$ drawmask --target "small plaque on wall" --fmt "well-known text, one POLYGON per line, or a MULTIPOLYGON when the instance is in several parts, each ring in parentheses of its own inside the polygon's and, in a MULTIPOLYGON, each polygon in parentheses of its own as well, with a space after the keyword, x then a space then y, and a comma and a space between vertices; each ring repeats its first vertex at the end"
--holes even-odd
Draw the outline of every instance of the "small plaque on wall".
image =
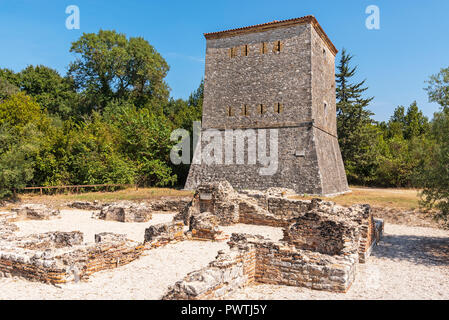
POLYGON ((210 193, 200 193, 200 200, 212 200, 212 194, 210 193))

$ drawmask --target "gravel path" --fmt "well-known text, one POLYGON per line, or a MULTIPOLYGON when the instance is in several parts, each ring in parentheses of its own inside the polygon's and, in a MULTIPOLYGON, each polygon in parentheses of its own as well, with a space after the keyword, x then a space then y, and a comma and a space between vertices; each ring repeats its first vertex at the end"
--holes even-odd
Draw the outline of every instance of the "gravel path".
POLYGON ((395 299, 449 299, 449 232, 437 229, 386 224, 385 229, 385 235, 383 239, 373 252, 367 264, 360 264, 355 282, 346 294, 342 294, 311 290, 303 288, 259 284, 245 288, 228 296, 228 299, 330 299, 380 299, 384 300, 395 299))
MULTIPOLYGON (((386 224, 384 240, 374 250, 367 264, 360 265, 356 280, 347 294, 340 294, 310 290, 303 288, 267 285, 256 285, 240 290, 227 297, 231 299, 449 299, 449 232, 437 229, 386 224)), ((0 299, 160 299, 170 285, 183 278, 187 273, 202 268, 215 258, 218 250, 228 248, 225 242, 187 241, 144 252, 144 256, 129 264, 116 269, 99 272, 92 275, 88 282, 64 284, 59 288, 51 285, 14 278, 0 278, 0 299)), ((26 221, 17 223, 22 234, 34 233, 58 230, 65 231, 79 230, 85 233, 85 241, 93 241, 95 233, 107 231, 127 234, 132 239, 142 242, 145 229, 148 225, 172 220, 172 214, 155 214, 151 222, 145 223, 122 223, 91 219, 91 213, 80 210, 63 210, 62 219, 51 221, 26 221)), ((221 228, 227 233, 238 232, 259 234, 278 241, 282 236, 282 230, 278 228, 237 224, 239 225, 221 228)))

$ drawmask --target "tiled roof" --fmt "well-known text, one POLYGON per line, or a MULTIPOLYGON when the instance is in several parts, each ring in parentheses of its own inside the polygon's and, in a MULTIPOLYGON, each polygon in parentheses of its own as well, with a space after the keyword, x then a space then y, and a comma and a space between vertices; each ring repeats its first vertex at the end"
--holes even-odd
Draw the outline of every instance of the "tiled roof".
POLYGON ((335 47, 322 28, 316 19, 313 15, 309 15, 303 17, 279 21, 274 21, 256 25, 222 31, 210 33, 205 33, 204 36, 208 39, 215 39, 227 37, 248 33, 265 31, 271 29, 283 27, 300 24, 311 24, 323 40, 326 43, 333 54, 336 55, 338 51, 335 47))

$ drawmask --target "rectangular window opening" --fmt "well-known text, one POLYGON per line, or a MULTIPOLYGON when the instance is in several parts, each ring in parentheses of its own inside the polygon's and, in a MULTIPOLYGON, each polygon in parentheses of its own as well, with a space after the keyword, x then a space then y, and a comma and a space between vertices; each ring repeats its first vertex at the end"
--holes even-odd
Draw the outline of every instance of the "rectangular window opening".
POLYGON ((272 51, 276 52, 280 52, 281 50, 281 41, 276 41, 274 45, 274 50, 272 51))
POLYGON ((231 48, 229 50, 229 57, 231 58, 235 58, 237 55, 237 51, 235 47, 231 48))
POLYGON ((246 105, 243 105, 242 111, 242 115, 245 116, 249 116, 249 106, 245 104, 246 105))
POLYGON ((261 45, 261 52, 262 54, 266 54, 267 52, 267 43, 263 42, 261 45))
POLYGON ((275 113, 279 113, 278 114, 282 113, 283 109, 283 105, 280 103, 276 103, 275 108, 275 113))

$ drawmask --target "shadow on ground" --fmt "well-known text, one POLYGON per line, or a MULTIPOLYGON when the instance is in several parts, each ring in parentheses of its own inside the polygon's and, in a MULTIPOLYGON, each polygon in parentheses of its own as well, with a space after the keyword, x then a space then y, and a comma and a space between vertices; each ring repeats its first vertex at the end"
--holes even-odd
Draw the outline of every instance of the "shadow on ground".
POLYGON ((383 239, 373 251, 372 256, 379 258, 385 258, 393 260, 405 260, 415 264, 419 264, 429 266, 449 266, 449 238, 445 237, 433 237, 404 235, 384 235, 383 239))

